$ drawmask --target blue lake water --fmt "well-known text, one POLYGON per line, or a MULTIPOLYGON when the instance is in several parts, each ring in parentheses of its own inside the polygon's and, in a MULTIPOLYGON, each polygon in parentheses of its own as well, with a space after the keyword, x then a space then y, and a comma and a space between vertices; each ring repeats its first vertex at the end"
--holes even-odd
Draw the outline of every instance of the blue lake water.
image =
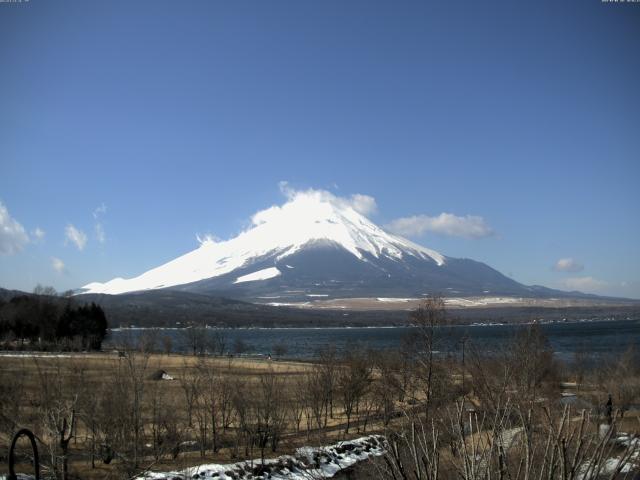
MULTIPOLYGON (((325 328, 311 329, 307 328, 257 329, 218 329, 226 338, 227 349, 232 349, 235 342, 239 340, 249 346, 248 353, 266 355, 272 353, 275 345, 286 345, 286 358, 312 358, 319 349, 328 345, 334 345, 339 351, 354 345, 375 349, 399 348, 407 336, 415 335, 416 330, 411 327, 372 328, 325 328)), ((558 357, 569 361, 578 350, 591 355, 605 355, 622 351, 631 346, 640 347, 640 320, 623 320, 619 321, 590 321, 571 323, 553 323, 540 325, 552 348, 558 357)), ((440 326, 437 335, 438 339, 437 348, 443 354, 459 355, 465 336, 467 348, 476 348, 483 351, 500 351, 522 326, 509 325, 440 326)), ((145 333, 145 329, 118 329, 111 332, 105 347, 119 344, 126 338, 134 338, 145 333)), ((163 329, 156 333, 160 339, 164 336, 171 336, 174 351, 187 351, 184 332, 179 329, 163 329)))

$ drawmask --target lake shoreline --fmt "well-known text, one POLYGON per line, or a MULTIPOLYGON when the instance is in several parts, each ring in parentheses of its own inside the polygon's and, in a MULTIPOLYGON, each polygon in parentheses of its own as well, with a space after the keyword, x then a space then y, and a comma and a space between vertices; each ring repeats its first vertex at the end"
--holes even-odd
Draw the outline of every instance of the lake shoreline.
MULTIPOLYGON (((574 324, 606 322, 640 322, 640 316, 632 318, 605 318, 583 319, 559 320, 537 320, 518 322, 474 322, 470 323, 458 322, 449 322, 435 328, 446 327, 491 327, 500 326, 504 327, 511 326, 543 325, 574 324)), ((406 323, 400 325, 396 324, 384 325, 353 325, 331 326, 307 326, 303 325, 297 326, 231 326, 205 325, 204 328, 214 330, 265 330, 269 331, 278 330, 342 330, 365 329, 396 329, 417 327, 415 324, 406 323)), ((194 327, 191 325, 186 325, 177 327, 156 327, 130 326, 110 328, 108 332, 145 331, 153 330, 162 331, 180 331, 194 327)))

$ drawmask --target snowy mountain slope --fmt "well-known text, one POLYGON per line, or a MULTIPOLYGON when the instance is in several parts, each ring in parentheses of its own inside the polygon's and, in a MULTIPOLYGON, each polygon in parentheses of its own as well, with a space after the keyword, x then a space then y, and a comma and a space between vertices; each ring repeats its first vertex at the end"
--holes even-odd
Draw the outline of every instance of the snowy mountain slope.
POLYGON ((565 292, 525 286, 482 263, 473 260, 451 258, 383 230, 357 211, 350 203, 326 191, 294 192, 284 205, 272 207, 253 215, 251 227, 228 241, 205 241, 195 250, 131 279, 116 278, 105 283, 92 283, 84 286, 78 293, 93 294, 118 294, 168 289, 207 295, 216 295, 265 303, 278 303, 284 301, 303 301, 318 297, 331 298, 381 297, 421 297, 428 294, 442 294, 453 297, 499 295, 529 297, 568 296, 565 292))
POLYGON ((348 205, 342 204, 337 198, 328 197, 321 192, 301 192, 282 206, 275 206, 260 212, 252 218, 253 226, 230 240, 221 242, 204 241, 199 248, 163 265, 132 279, 117 278, 105 283, 92 283, 84 286, 81 292, 117 294, 128 292, 172 287, 222 276, 257 263, 262 259, 268 258, 280 262, 317 242, 333 242, 362 262, 383 258, 400 260, 412 257, 442 266, 446 261, 445 257, 436 252, 420 246, 401 237, 387 233, 348 205))

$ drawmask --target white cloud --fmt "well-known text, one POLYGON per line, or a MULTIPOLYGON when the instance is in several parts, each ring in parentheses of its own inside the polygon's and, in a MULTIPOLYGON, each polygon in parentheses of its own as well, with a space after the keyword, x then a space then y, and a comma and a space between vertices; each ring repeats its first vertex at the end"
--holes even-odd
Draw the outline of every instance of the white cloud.
POLYGON ((554 271, 561 272, 579 272, 584 270, 584 266, 572 258, 561 258, 556 262, 552 268, 554 271))
POLYGON ((212 234, 208 233, 201 236, 200 234, 196 234, 196 238, 199 244, 202 245, 210 243, 215 243, 219 241, 219 238, 212 234))
POLYGON ((595 293, 602 290, 603 288, 607 287, 607 283, 596 279, 590 276, 586 276, 582 277, 578 277, 568 278, 563 280, 562 284, 566 289, 571 290, 576 290, 588 293, 595 293))
POLYGON ((427 232, 443 235, 472 238, 481 238, 494 235, 494 231, 481 216, 476 216, 468 215, 464 216, 459 216, 449 213, 442 213, 438 216, 418 215, 395 219, 386 226, 390 231, 407 236, 417 236, 427 232))
POLYGON ((97 241, 103 245, 106 241, 106 235, 104 225, 99 219, 107 213, 107 208, 106 204, 102 201, 101 205, 94 209, 92 213, 93 217, 96 221, 94 228, 97 241))
POLYGON ((51 260, 52 264, 52 268, 57 272, 59 273, 63 273, 65 271, 66 267, 64 263, 61 259, 52 256, 51 260))
POLYGON ((287 181, 279 181, 278 185, 280 192, 288 198, 291 199, 294 195, 295 197, 296 190, 291 187, 287 181))
POLYGON ((350 196, 350 202, 353 209, 365 216, 371 214, 376 213, 377 209, 377 206, 375 198, 371 196, 362 194, 355 194, 350 196))
POLYGON ((29 241, 29 237, 24 228, 20 223, 10 216, 9 212, 2 202, 0 202, 0 255, 11 255, 17 253, 22 250, 29 241))
POLYGON ((95 224, 95 234, 97 239, 99 243, 104 244, 106 241, 106 236, 103 224, 99 222, 95 224))
POLYGON ((107 211, 107 206, 103 203, 99 206, 93 211, 93 215, 94 219, 98 219, 100 217, 98 216, 104 215, 107 211))
POLYGON ((324 200, 338 205, 342 207, 350 207, 359 213, 366 216, 377 212, 377 203, 374 197, 364 194, 353 194, 348 197, 341 197, 325 190, 317 189, 297 190, 289 185, 288 181, 281 181, 278 185, 282 194, 286 196, 288 200, 292 200, 299 196, 317 196, 324 200))
POLYGON ((38 227, 32 231, 32 234, 35 239, 35 242, 38 243, 43 241, 45 236, 45 231, 38 227))
POLYGON ((81 251, 83 250, 86 244, 87 240, 87 235, 82 231, 78 229, 73 225, 69 224, 65 229, 66 243, 71 242, 81 251))

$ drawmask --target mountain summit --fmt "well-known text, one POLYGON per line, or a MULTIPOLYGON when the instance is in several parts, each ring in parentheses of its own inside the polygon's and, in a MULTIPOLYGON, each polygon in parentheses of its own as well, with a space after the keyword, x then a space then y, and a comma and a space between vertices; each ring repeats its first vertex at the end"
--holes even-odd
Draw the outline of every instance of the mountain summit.
POLYGON ((292 192, 285 204, 260 211, 252 217, 252 226, 228 241, 206 240, 195 250, 131 279, 116 278, 105 283, 89 283, 78 292, 114 294, 161 289, 170 289, 254 299, 297 299, 313 297, 365 297, 418 296, 439 293, 461 296, 476 295, 515 295, 534 296, 544 289, 524 286, 482 263, 467 259, 451 258, 383 230, 360 213, 356 202, 337 197, 328 192, 311 190, 306 192, 292 192))

